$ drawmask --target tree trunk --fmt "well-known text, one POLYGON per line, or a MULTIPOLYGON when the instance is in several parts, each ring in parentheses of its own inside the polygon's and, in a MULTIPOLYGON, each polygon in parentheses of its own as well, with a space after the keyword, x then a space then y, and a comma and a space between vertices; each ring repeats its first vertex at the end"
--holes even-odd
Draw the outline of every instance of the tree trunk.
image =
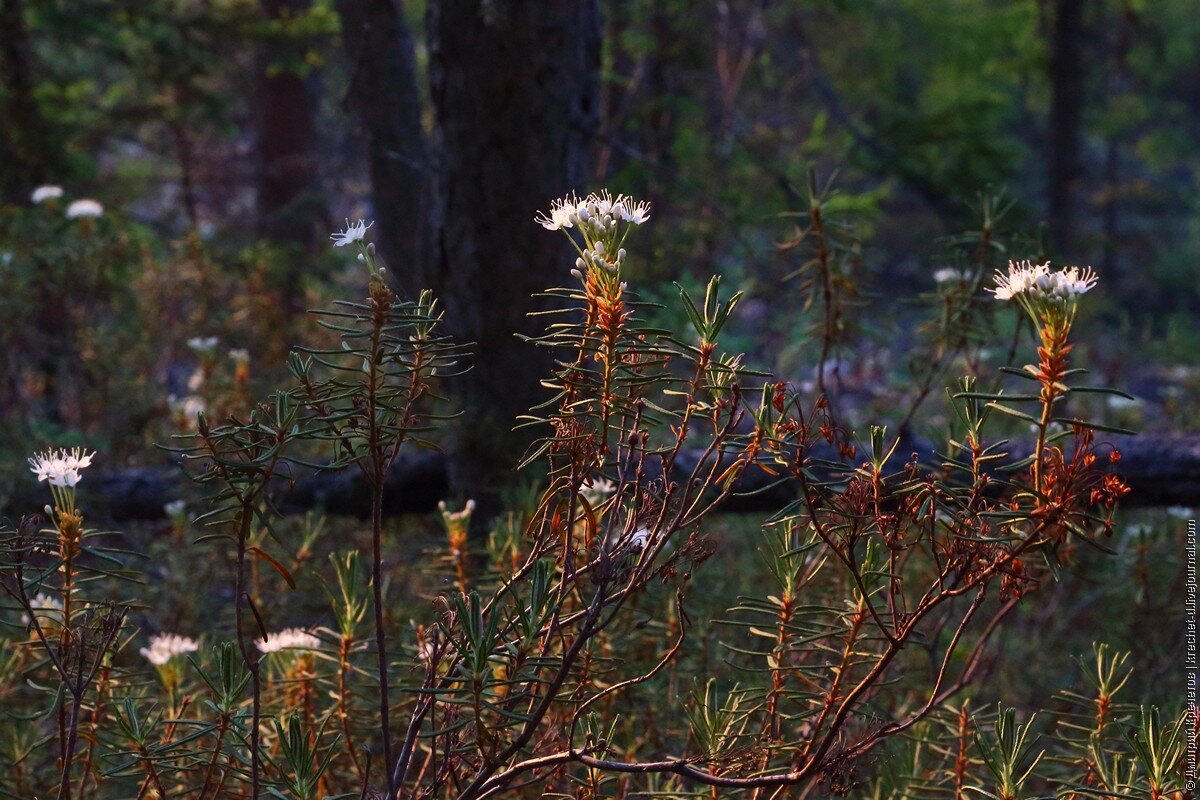
POLYGON ((1060 256, 1069 258, 1075 235, 1074 212, 1076 182, 1080 174, 1080 155, 1084 102, 1084 66, 1082 56, 1083 16, 1085 0, 1056 0, 1051 39, 1050 69, 1051 101, 1047 142, 1047 178, 1049 229, 1052 245, 1060 256))
POLYGON ((514 339, 514 334, 538 333, 544 321, 526 316, 538 307, 530 295, 571 280, 572 251, 562 235, 549 233, 533 222, 536 211, 583 183, 597 95, 601 31, 597 0, 444 0, 429 5, 431 95, 437 115, 440 214, 432 286, 444 297, 450 322, 463 339, 473 343, 472 371, 459 382, 465 415, 455 438, 452 480, 456 490, 490 501, 506 481, 528 438, 510 433, 516 417, 547 397, 539 382, 553 366, 549 353, 514 339))
POLYGON ((47 181, 53 164, 56 138, 51 132, 34 98, 32 55, 22 0, 0 0, 0 75, 4 80, 3 100, 4 125, 0 125, 0 162, 6 166, 0 174, 0 201, 27 202, 29 193, 36 186, 47 181))
MULTIPOLYGON (((291 47, 304 47, 301 43, 280 42, 267 47, 260 82, 260 123, 258 143, 259 167, 258 200, 260 231, 275 241, 295 244, 310 248, 323 239, 329 226, 323 200, 317 182, 314 115, 315 105, 297 65, 303 54, 291 52, 291 47)), ((264 0, 264 11, 273 20, 304 13, 308 0, 264 0)), ((290 300, 298 301, 298 275, 294 275, 288 287, 290 300)))
POLYGON ((346 104, 366 133, 376 227, 372 229, 373 239, 378 243, 383 260, 407 293, 413 294, 429 285, 428 268, 430 248, 432 177, 421 125, 422 106, 417 84, 413 40, 403 20, 403 0, 339 0, 338 5, 350 75, 346 104))

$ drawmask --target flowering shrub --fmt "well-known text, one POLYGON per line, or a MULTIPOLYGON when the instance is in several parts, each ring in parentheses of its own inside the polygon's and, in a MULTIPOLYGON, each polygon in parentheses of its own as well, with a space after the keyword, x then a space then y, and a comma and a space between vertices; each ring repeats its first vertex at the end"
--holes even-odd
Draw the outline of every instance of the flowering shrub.
MULTIPOLYGON (((1012 800, 1048 787, 1066 796, 1167 797, 1181 787, 1183 719, 1113 702, 1128 676, 1124 658, 1098 646, 1089 693, 1064 696, 1060 736, 1043 747, 1010 710, 974 711, 961 699, 980 675, 993 634, 1050 578, 1071 569, 1079 546, 1103 546, 1125 484, 1109 468, 1120 456, 1095 438, 1104 427, 1062 410, 1074 387, 1071 332, 1081 299, 1096 282, 1090 271, 1016 263, 996 279, 995 298, 1020 305, 1039 337, 1038 363, 1006 371, 1030 389, 984 391, 969 377, 952 394, 958 422, 938 464, 906 459, 882 427, 867 431, 862 450, 827 399, 760 376, 721 343, 740 298, 711 280, 702 298, 679 292, 689 330, 651 328, 624 271, 635 236, 651 212, 645 203, 603 193, 558 200, 536 222, 569 238, 577 252, 572 285, 548 291, 559 302, 544 333, 527 345, 553 349, 558 367, 545 382, 551 396, 522 421, 540 432, 520 465, 535 476, 536 488, 493 522, 485 544, 471 533, 477 506, 439 505, 446 539, 434 563, 437 586, 389 586, 384 505, 389 476, 405 448, 428 443, 449 410, 438 388, 468 357, 447 334, 436 298, 398 299, 360 221, 333 235, 334 246, 353 248, 369 283, 365 301, 337 303, 320 317, 339 343, 297 348, 288 359, 292 383, 246 413, 198 414, 179 451, 210 506, 195 521, 224 566, 219 586, 190 587, 225 597, 228 615, 207 643, 160 631, 133 658, 136 560, 86 525, 75 498, 93 456, 80 450, 44 452, 29 464, 51 487, 52 507, 3 532, 3 586, 13 609, 16 638, 0 668, 0 702, 37 711, 22 716, 23 767, 0 779, 15 796, 253 797, 728 796, 983 796, 1012 800), (709 535, 714 516, 755 473, 790 487, 794 500, 764 521, 761 539, 769 580, 699 632, 725 643, 725 668, 709 664, 681 709, 656 699, 681 695, 699 627, 690 610, 722 573, 709 535), (276 501, 290 476, 302 468, 354 472, 365 484, 370 547, 336 552, 327 569, 310 559, 317 523, 290 561, 278 546, 276 501), (262 568, 294 589, 305 572, 320 575, 333 624, 279 629, 280 606, 262 591, 262 568), (1034 427, 1035 451, 1016 461, 990 430, 1004 416, 1034 427)), ((196 340, 202 364, 218 343, 196 340)))

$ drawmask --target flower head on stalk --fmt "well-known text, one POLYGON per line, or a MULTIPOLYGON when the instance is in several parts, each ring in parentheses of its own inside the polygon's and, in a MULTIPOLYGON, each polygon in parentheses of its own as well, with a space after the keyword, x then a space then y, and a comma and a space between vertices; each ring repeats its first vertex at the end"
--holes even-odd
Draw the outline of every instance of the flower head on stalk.
POLYGON ((170 706, 174 709, 176 693, 182 680, 182 671, 177 657, 198 651, 199 645, 195 640, 177 634, 161 633, 150 637, 149 647, 140 648, 139 653, 154 666, 168 694, 170 706))
POLYGON ((476 505, 474 500, 468 500, 460 511, 451 511, 444 500, 439 502, 438 506, 452 551, 452 555, 457 556, 467 542, 470 521, 476 505))
POLYGON ((139 653, 153 665, 159 667, 166 665, 176 656, 196 652, 199 648, 198 643, 193 639, 176 634, 162 633, 150 637, 149 647, 140 648, 139 653))
POLYGON ((317 650, 320 645, 320 639, 309 631, 298 628, 290 628, 266 635, 266 639, 256 642, 257 648, 264 654, 276 653, 287 650, 317 650))
POLYGON ((339 248, 352 245, 358 249, 357 259, 368 266, 372 289, 375 290, 383 286, 382 274, 385 269, 377 264, 375 244, 365 241, 366 231, 373 226, 374 221, 368 222, 360 219, 353 223, 347 220, 344 230, 333 232, 330 237, 333 242, 333 246, 339 248))
POLYGON ((31 202, 36 205, 51 200, 56 200, 62 198, 64 193, 61 186, 53 185, 44 185, 36 187, 31 194, 31 202))
POLYGON ((97 218, 102 216, 104 212, 104 208, 102 204, 95 200, 88 198, 84 198, 72 201, 65 212, 68 219, 80 219, 97 218))
POLYGON ((625 257, 624 240, 632 228, 647 222, 650 212, 649 204, 624 195, 613 196, 607 191, 590 194, 581 200, 573 194, 554 201, 549 212, 540 212, 534 220, 548 230, 561 230, 565 232, 579 254, 573 274, 583 282, 590 296, 604 298, 610 302, 616 302, 625 286, 620 280, 620 269, 625 257))
POLYGON ((81 472, 91 464, 96 452, 90 453, 80 448, 47 450, 28 459, 31 471, 38 476, 39 482, 46 481, 49 485, 58 511, 74 513, 74 503, 75 487, 81 479, 81 472))
MULTIPOLYGON (((56 628, 61 627, 64 610, 62 599, 40 591, 36 596, 29 599, 29 604, 35 618, 43 629, 50 627, 56 628)), ((33 620, 27 612, 22 614, 22 622, 27 626, 33 625, 33 620)))
POLYGON ((991 290, 998 300, 1013 300, 1019 303, 1039 329, 1057 336, 1064 336, 1074 321, 1079 297, 1091 290, 1099 280, 1091 268, 1070 267, 1059 270, 1051 270, 1050 263, 1034 264, 1027 260, 1020 262, 1010 262, 1007 273, 996 272, 996 288, 991 290))

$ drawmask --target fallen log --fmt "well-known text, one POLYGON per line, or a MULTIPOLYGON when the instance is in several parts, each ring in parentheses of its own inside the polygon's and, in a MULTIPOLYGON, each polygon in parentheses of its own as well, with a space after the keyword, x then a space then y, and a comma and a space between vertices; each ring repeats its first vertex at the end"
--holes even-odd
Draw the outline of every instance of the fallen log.
MULTIPOLYGON (((1200 506, 1200 432, 1108 438, 1122 452, 1122 459, 1113 468, 1125 477, 1131 489, 1122 505, 1147 507, 1200 506)), ((185 496, 188 484, 178 466, 167 465, 106 472, 89 472, 80 491, 92 520, 128 521, 164 518, 164 505, 185 496)), ((276 499, 282 511, 293 512, 316 509, 332 515, 362 516, 368 507, 368 489, 356 470, 352 468, 339 471, 310 471, 280 484, 276 499)), ((425 450, 404 454, 394 467, 388 483, 384 511, 390 515, 431 512, 450 493, 445 460, 441 453, 425 450)), ((740 495, 727 502, 727 511, 773 512, 794 498, 794 487, 759 470, 749 470, 735 487, 740 495)), ((44 488, 31 477, 27 482, 0 490, 1 513, 13 517, 43 508, 48 498, 44 488)), ((906 438, 898 445, 895 458, 905 460, 914 452, 921 463, 935 466, 943 460, 930 441, 906 438)), ((1014 442, 1009 449, 1014 460, 1031 451, 1030 443, 1014 442)), ((681 458, 680 468, 690 467, 701 454, 687 451, 681 458)), ((813 453, 822 458, 833 459, 831 450, 813 453)))

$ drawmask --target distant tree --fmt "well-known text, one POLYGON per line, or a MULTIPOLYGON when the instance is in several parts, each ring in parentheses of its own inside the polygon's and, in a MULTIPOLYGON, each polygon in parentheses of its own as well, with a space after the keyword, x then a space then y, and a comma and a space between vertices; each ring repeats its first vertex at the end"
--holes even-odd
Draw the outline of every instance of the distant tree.
POLYGON ((582 186, 597 102, 602 27, 596 0, 546 0, 542 2, 446 0, 429 5, 430 88, 435 112, 439 204, 431 286, 444 297, 462 340, 474 342, 473 370, 460 381, 468 425, 459 426, 455 480, 462 490, 491 496, 519 453, 522 438, 508 433, 516 416, 548 396, 537 385, 551 354, 532 346, 513 346, 513 334, 532 334, 542 326, 526 317, 535 308, 529 296, 561 282, 571 252, 563 238, 540 229, 533 221, 537 209, 546 208, 550 199, 582 186))
POLYGON ((429 285, 427 267, 429 261, 433 180, 421 126, 422 106, 417 84, 413 37, 405 23, 403 0, 339 0, 338 5, 350 78, 345 102, 366 135, 374 209, 380 225, 374 235, 388 259, 388 267, 409 292, 429 285))
POLYGON ((52 144, 55 140, 36 100, 33 56, 23 0, 0 0, 0 85, 0 106, 5 122, 0 127, 0 198, 8 200, 24 199, 30 189, 48 179, 47 174, 53 158, 52 144))
POLYGON ((1075 234, 1075 189, 1080 173, 1080 150, 1082 143, 1085 79, 1083 49, 1085 0, 1056 0, 1051 30, 1049 68, 1051 94, 1048 127, 1046 162, 1047 186, 1047 206, 1052 242, 1060 253, 1070 252, 1075 234))

